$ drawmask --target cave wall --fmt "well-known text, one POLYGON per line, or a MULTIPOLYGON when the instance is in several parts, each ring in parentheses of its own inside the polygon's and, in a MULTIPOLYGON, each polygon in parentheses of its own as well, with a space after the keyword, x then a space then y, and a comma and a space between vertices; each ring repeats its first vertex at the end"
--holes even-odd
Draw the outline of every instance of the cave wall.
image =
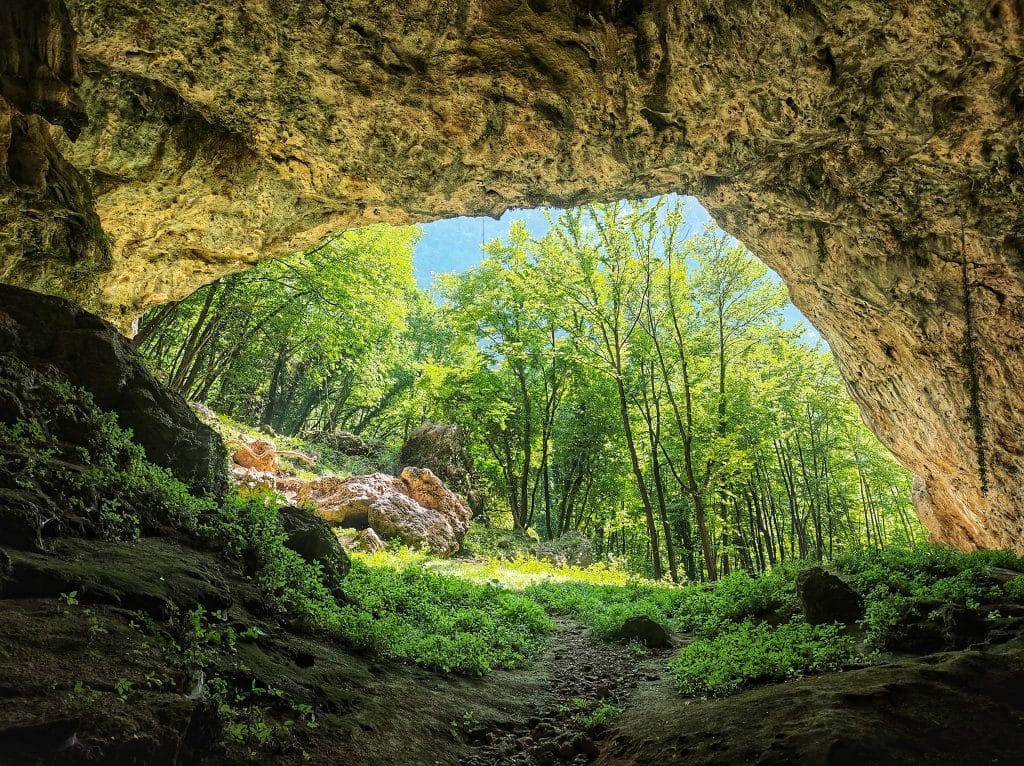
POLYGON ((8 50, 34 40, 35 69, 0 59, 6 119, 36 125, 47 138, 65 126, 56 144, 33 138, 54 171, 13 192, 12 156, 0 193, 20 201, 0 215, 0 268, 4 280, 67 292, 125 325, 139 312, 256 261, 307 246, 331 231, 377 222, 403 223, 459 214, 497 214, 513 206, 560 205, 675 191, 696 195, 719 222, 784 277, 794 301, 828 340, 868 424, 916 477, 916 507, 935 536, 965 546, 1024 547, 1024 302, 1024 4, 1020 0, 885 2, 870 0, 408 0, 251 0, 231 6, 196 0, 66 0, 33 4, 14 1, 22 18, 8 50), (72 238, 68 216, 35 217, 29 206, 44 198, 89 212, 90 193, 110 247, 101 236, 72 238), (12 71, 56 96, 27 103, 8 87, 12 71))

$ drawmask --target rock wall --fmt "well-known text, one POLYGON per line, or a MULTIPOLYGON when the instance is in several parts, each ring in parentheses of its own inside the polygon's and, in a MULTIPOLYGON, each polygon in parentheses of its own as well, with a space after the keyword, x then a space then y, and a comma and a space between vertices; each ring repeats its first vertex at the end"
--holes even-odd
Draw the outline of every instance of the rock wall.
POLYGON ((0 280, 48 292, 69 292, 84 303, 93 303, 99 290, 98 276, 111 269, 110 255, 93 202, 90 187, 78 170, 62 157, 55 144, 60 127, 68 138, 77 138, 87 121, 84 100, 74 91, 81 78, 75 33, 63 0, 6 0, 0 7, 0 280))
MULTIPOLYGON (((68 128, 60 150, 89 179, 113 258, 110 269, 78 241, 61 236, 71 218, 35 218, 23 204, 0 221, 0 265, 7 281, 39 283, 22 254, 45 252, 43 264, 86 263, 95 267, 103 313, 125 324, 140 311, 248 264, 311 244, 330 231, 379 221, 399 223, 459 214, 496 214, 511 206, 560 205, 673 191, 696 194, 718 221, 783 276, 795 301, 829 341, 866 421, 918 478, 917 507, 936 536, 966 546, 1022 545, 1024 526, 1024 354, 1024 50, 1021 0, 886 2, 879 0, 351 0, 252 0, 228 6, 195 0, 66 0, 78 46, 87 128, 57 110, 49 119, 68 128)), ((27 15, 46 31, 38 40, 72 40, 59 0, 27 15)), ((42 82, 74 83, 78 69, 46 45, 42 82)), ((67 277, 55 286, 88 301, 94 293, 67 277)))

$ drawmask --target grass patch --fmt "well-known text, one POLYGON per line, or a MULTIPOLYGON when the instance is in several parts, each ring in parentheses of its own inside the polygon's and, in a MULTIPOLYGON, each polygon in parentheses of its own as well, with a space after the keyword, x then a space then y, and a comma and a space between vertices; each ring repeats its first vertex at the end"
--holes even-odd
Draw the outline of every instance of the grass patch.
POLYGON ((857 659, 853 639, 841 634, 838 625, 813 626, 795 620, 773 629, 765 623, 755 624, 747 620, 723 632, 714 638, 698 640, 681 650, 670 663, 679 692, 688 696, 713 696, 731 693, 757 682, 776 681, 811 673, 837 670, 857 659))
POLYGON ((554 628, 540 604, 522 595, 489 585, 482 585, 432 573, 417 564, 398 569, 355 562, 346 580, 345 591, 355 604, 339 607, 335 628, 350 642, 381 655, 409 660, 436 669, 482 675, 493 669, 518 667, 534 656, 541 644, 543 636, 554 628))

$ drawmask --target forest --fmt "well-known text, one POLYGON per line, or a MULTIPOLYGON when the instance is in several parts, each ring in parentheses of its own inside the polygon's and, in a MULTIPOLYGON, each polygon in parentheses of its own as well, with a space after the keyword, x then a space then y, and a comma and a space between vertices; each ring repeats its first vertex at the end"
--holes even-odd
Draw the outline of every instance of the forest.
POLYGON ((430 289, 418 288, 412 271, 417 229, 380 226, 338 234, 312 250, 221 279, 182 301, 149 311, 133 341, 170 387, 217 412, 286 437, 311 430, 346 431, 396 447, 422 422, 453 423, 466 427, 477 480, 486 498, 485 522, 552 540, 574 531, 588 538, 600 558, 616 557, 652 580, 715 580, 738 569, 757 574, 792 559, 830 560, 844 552, 914 543, 924 536, 910 505, 910 478, 863 424, 827 348, 810 340, 805 324, 785 321, 786 289, 745 247, 712 226, 692 232, 677 201, 656 200, 585 207, 552 215, 549 233, 535 239, 523 225, 513 225, 509 236, 486 243, 479 264, 462 273, 439 274, 430 289))

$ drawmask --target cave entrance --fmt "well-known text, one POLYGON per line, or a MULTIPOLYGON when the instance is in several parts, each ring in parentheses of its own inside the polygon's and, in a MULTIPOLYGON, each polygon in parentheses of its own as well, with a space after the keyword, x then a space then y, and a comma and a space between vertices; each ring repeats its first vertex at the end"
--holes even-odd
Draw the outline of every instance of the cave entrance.
MULTIPOLYGON (((213 282, 179 303, 155 309, 145 316, 134 342, 167 383, 204 410, 232 443, 245 470, 254 440, 277 441, 283 490, 290 498, 330 505, 338 487, 326 480, 298 495, 295 481, 310 470, 332 476, 395 475, 412 460, 406 445, 424 424, 446 424, 459 434, 447 464, 433 463, 491 524, 553 543, 567 537, 584 539, 600 559, 620 558, 655 579, 715 579, 734 570, 761 572, 791 557, 830 559, 845 551, 915 541, 922 531, 910 508, 910 477, 864 427, 827 348, 791 302, 779 278, 715 224, 695 199, 672 196, 569 210, 510 211, 498 219, 458 218, 416 227, 375 226, 330 237, 317 248, 213 282)), ((371 527, 365 507, 324 516, 356 532, 371 527)))

